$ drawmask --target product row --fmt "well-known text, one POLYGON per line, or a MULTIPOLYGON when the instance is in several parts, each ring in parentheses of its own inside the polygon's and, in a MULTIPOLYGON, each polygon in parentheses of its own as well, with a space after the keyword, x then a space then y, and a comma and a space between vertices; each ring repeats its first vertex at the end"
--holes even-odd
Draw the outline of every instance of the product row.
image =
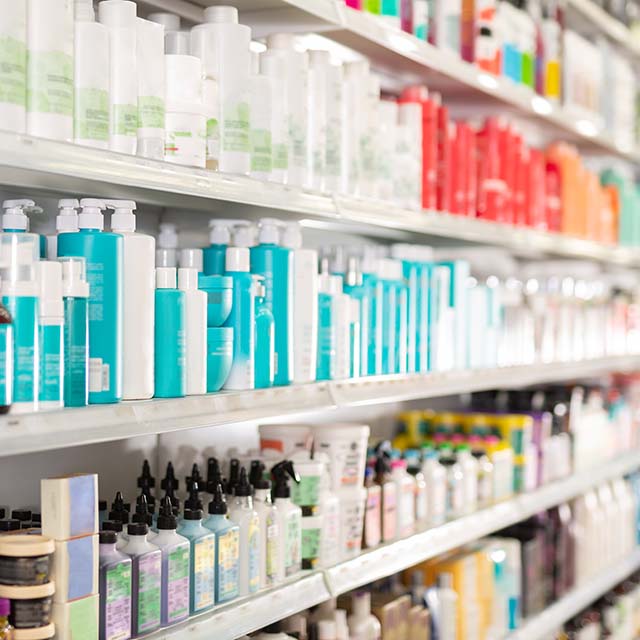
MULTIPOLYGON (((521 2, 514 0, 346 0, 346 5, 379 16, 389 25, 415 35, 445 51, 452 53, 488 73, 502 76, 552 102, 559 102, 572 117, 586 119, 593 131, 606 130, 616 143, 630 150, 637 139, 638 110, 636 104, 637 80, 631 60, 621 54, 603 37, 588 39, 566 27, 566 7, 555 0, 528 0, 521 2)), ((543 105, 539 110, 544 116, 552 111, 550 107, 543 105)), ((626 3, 618 2, 616 6, 638 7, 632 2, 626 3)))

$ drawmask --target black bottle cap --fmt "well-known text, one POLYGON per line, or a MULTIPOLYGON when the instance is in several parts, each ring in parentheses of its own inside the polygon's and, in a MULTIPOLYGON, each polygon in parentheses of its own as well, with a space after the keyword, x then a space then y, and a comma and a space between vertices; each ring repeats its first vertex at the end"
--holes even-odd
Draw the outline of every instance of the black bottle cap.
POLYGON ((0 522, 0 531, 6 532, 20 530, 21 526, 21 522, 16 519, 2 519, 0 522))
POLYGON ((235 487, 238 482, 240 475, 240 464, 238 459, 234 458, 230 460, 229 467, 229 478, 226 485, 225 489, 226 495, 235 495, 235 487))
POLYGON ((244 467, 240 468, 238 482, 234 486, 234 495, 238 497, 247 497, 252 496, 253 492, 253 488, 249 482, 247 476, 246 469, 244 467))
POLYGON ((291 494, 289 483, 289 477, 293 479, 296 483, 300 483, 300 478, 296 471, 292 462, 288 460, 286 460, 279 463, 272 468, 272 475, 274 479, 273 498, 290 498, 291 494))
POLYGON ((108 504, 107 500, 99 500, 99 511, 107 511, 108 509, 108 504))
POLYGON ((180 508, 180 504, 181 502, 179 498, 175 494, 175 490, 172 488, 167 488, 165 492, 165 497, 169 497, 171 501, 173 508, 179 512, 180 508))
POLYGON ((118 539, 117 532, 110 530, 103 530, 99 532, 99 544, 115 544, 118 539))
POLYGON ((145 495, 141 494, 136 501, 136 511, 131 520, 135 523, 144 523, 151 527, 153 520, 153 515, 149 510, 147 500, 145 495))
POLYGON ((215 489, 213 500, 209 503, 208 508, 208 513, 211 515, 223 515, 227 514, 228 509, 223 489, 221 483, 218 483, 215 489))
POLYGON ((123 532, 123 522, 116 520, 109 520, 102 523, 102 531, 112 531, 118 533, 123 532))
POLYGON ((218 460, 211 456, 207 461, 207 476, 206 489, 207 493, 214 495, 216 490, 217 485, 223 483, 218 460))
POLYGON ((172 462, 168 462, 166 472, 165 478, 161 482, 161 489, 165 491, 169 490, 176 491, 179 489, 179 482, 175 475, 175 474, 172 462))
POLYGON ((173 508, 171 500, 167 495, 162 500, 160 511, 157 522, 157 526, 158 530, 177 530, 177 518, 174 514, 173 508))
POLYGON ((187 491, 190 491, 193 483, 197 483, 200 486, 206 486, 200 473, 199 467, 196 462, 192 466, 191 475, 186 477, 186 483, 187 491))
POLYGON ((251 483, 255 490, 269 490, 271 487, 271 482, 265 478, 264 473, 266 468, 263 462, 258 460, 253 460, 251 463, 251 468, 249 478, 251 483))
POLYGON ((127 527, 127 532, 129 536, 138 536, 147 535, 149 531, 149 528, 147 524, 142 522, 132 522, 127 527))
POLYGON ((200 509, 193 509, 185 508, 184 513, 184 520, 194 521, 197 520, 202 520, 203 515, 203 511, 200 509))
POLYGON ((155 477, 152 476, 149 463, 147 459, 144 459, 141 475, 137 480, 137 484, 138 488, 142 488, 146 487, 151 488, 155 488, 156 482, 155 477))
POLYGON ((203 503, 199 496, 199 483, 193 480, 190 484, 189 496, 185 502, 185 510, 189 509, 192 510, 203 510, 203 503))
POLYGON ((385 454, 379 452, 375 461, 375 473, 378 475, 382 475, 386 474, 390 472, 390 465, 387 458, 385 454))
POLYGON ((30 522, 32 519, 32 514, 31 510, 25 509, 16 509, 11 511, 11 518, 18 520, 22 522, 30 522))

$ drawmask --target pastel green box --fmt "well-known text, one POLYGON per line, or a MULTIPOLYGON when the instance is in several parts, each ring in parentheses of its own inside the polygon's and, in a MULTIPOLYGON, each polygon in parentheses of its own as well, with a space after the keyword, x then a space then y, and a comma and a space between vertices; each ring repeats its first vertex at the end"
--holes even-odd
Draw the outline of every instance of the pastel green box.
POLYGON ((66 603, 53 603, 53 621, 55 625, 56 640, 97 640, 99 631, 99 594, 66 603))

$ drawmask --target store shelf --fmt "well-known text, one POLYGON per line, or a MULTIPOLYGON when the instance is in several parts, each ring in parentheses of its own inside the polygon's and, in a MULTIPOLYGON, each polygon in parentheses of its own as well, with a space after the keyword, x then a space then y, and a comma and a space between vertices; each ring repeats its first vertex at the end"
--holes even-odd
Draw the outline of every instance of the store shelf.
POLYGON ((142 203, 200 211, 209 216, 222 215, 223 217, 273 215, 308 220, 307 224, 336 225, 347 229, 354 228, 366 234, 403 238, 445 239, 449 243, 475 243, 499 246, 517 255, 531 257, 547 255, 598 260, 604 263, 626 266, 640 266, 640 253, 632 248, 618 247, 567 236, 447 214, 404 210, 380 201, 327 194, 260 181, 246 177, 179 166, 76 145, 18 135, 0 131, 0 182, 13 192, 33 194, 33 190, 78 196, 130 198, 142 203))
POLYGON ((210 640, 214 628, 216 640, 231 640, 326 600, 402 570, 490 534, 548 508, 574 498, 605 481, 619 477, 640 467, 640 452, 635 452, 588 472, 584 472, 446 524, 386 545, 324 571, 305 574, 299 579, 256 596, 243 599, 192 619, 180 625, 148 636, 152 640, 210 640))
POLYGON ((236 392, 229 392, 175 399, 162 399, 85 407, 43 413, 10 415, 0 419, 0 457, 120 440, 146 435, 167 433, 205 427, 343 408, 430 398, 497 388, 518 388, 536 384, 586 379, 612 372, 629 372, 640 368, 640 356, 608 358, 572 363, 510 367, 473 371, 438 373, 423 375, 387 376, 236 392))
POLYGON ((565 623, 640 568, 640 550, 637 550, 628 558, 611 566, 584 585, 573 590, 538 615, 528 619, 520 629, 508 635, 506 640, 542 640, 548 637, 565 623))

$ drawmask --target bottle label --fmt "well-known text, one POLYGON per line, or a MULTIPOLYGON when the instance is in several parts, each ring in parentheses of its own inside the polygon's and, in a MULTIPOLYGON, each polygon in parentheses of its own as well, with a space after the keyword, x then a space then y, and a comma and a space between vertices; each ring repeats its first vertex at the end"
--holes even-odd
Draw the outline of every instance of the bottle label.
POLYGON ((295 575, 301 568, 301 517, 300 512, 296 511, 290 513, 285 521, 285 576, 295 575))
POLYGON ((291 147, 291 163, 294 167, 303 168, 306 166, 307 158, 307 134, 304 122, 295 117, 295 115, 291 115, 289 119, 289 136, 291 147))
POLYGON ((12 391, 13 377, 12 373, 13 367, 13 326, 9 324, 0 325, 0 406, 10 406, 12 401, 12 391))
POLYGON ((73 113, 73 57, 60 51, 49 51, 43 52, 29 51, 27 60, 28 66, 27 76, 28 80, 27 97, 27 107, 29 112, 37 112, 55 114, 72 117, 73 113))
POLYGON ((65 375, 64 384, 64 400, 65 406, 83 406, 87 404, 88 384, 88 331, 87 298, 80 298, 64 297, 64 371, 65 375))
POLYGON ((105 600, 105 618, 104 622, 105 640, 128 640, 131 634, 130 624, 131 616, 131 562, 123 562, 107 569, 106 574, 106 595, 103 596, 105 600))
POLYGON ((267 528, 266 535, 267 539, 266 546, 266 581, 267 585, 271 585, 275 584, 277 577, 279 555, 278 538, 278 528, 274 511, 272 509, 267 519, 267 528))
POLYGON ((252 129, 250 138, 251 148, 251 172, 271 173, 272 168, 273 155, 272 148, 272 138, 270 130, 256 129, 252 129))
POLYGON ((249 561, 248 565, 249 571, 248 581, 249 585, 249 592, 253 593, 259 589, 260 583, 260 551, 259 528, 259 521, 257 516, 251 519, 248 529, 248 547, 249 561))
POLYGON ((39 401, 44 402, 58 402, 62 404, 63 358, 63 329, 62 325, 41 325, 39 329, 40 349, 40 372, 39 401))
POLYGON ((397 525, 397 497, 395 485, 391 482, 386 482, 382 488, 382 533, 383 541, 387 542, 394 539, 396 535, 397 525))
POLYGON ((307 561, 314 567, 320 555, 321 537, 321 528, 316 528, 312 529, 306 528, 302 530, 302 558, 307 561))
POLYGON ((78 139, 108 142, 109 136, 109 95, 107 90, 92 88, 76 88, 75 97, 74 120, 74 137, 78 139))
POLYGON ((289 162, 288 161, 288 146, 284 143, 276 143, 272 145, 273 159, 273 169, 282 170, 287 170, 289 162))
POLYGON ((190 552, 189 544, 185 544, 174 549, 168 554, 167 565, 168 572, 167 589, 167 619, 168 623, 176 622, 188 616, 189 612, 189 574, 190 552))
POLYGON ((225 105, 225 109, 223 125, 223 138, 222 142, 223 150, 227 152, 236 152, 249 153, 250 149, 250 117, 249 119, 250 109, 248 103, 244 102, 232 103, 225 105))
POLYGON ((26 77, 27 51, 25 42, 9 36, 0 36, 0 103, 8 103, 26 107, 26 77))
POLYGON ((365 547, 370 548, 377 546, 380 542, 382 533, 381 530, 381 492, 379 486, 373 486, 368 488, 367 499, 365 511, 364 532, 364 543, 365 547))
POLYGON ((137 559, 138 565, 138 583, 137 587, 138 597, 137 633, 154 630, 159 627, 161 620, 161 552, 151 552, 137 559))
POLYGON ((210 535, 197 540, 194 546, 194 573, 192 586, 194 594, 194 611, 198 611, 210 607, 214 604, 215 584, 215 535, 210 535))
POLYGON ((112 115, 111 128, 112 134, 116 135, 133 137, 137 135, 138 119, 138 113, 137 106, 133 104, 114 104, 112 107, 112 115))
POLYGON ((340 517, 339 504, 337 501, 333 504, 328 506, 323 515, 322 544, 322 561, 323 565, 334 564, 340 560, 340 554, 335 551, 339 550, 340 528, 340 517))
POLYGON ((240 539, 239 530, 235 528, 218 535, 217 539, 218 551, 218 557, 217 561, 218 573, 217 579, 218 583, 218 601, 223 602, 236 597, 239 592, 239 559, 240 539))
POLYGON ((5 296, 2 301, 13 318, 19 318, 19 322, 14 322, 13 337, 13 402, 33 402, 37 396, 37 383, 39 376, 39 372, 37 368, 38 335, 37 324, 38 302, 37 297, 25 297, 5 296))
POLYGON ((321 480, 320 476, 301 476, 300 483, 294 483, 291 492, 292 501, 299 506, 316 506, 319 502, 320 480, 321 480))
POLYGON ((155 96, 138 96, 137 128, 149 128, 164 129, 165 123, 165 103, 162 98, 155 96))

